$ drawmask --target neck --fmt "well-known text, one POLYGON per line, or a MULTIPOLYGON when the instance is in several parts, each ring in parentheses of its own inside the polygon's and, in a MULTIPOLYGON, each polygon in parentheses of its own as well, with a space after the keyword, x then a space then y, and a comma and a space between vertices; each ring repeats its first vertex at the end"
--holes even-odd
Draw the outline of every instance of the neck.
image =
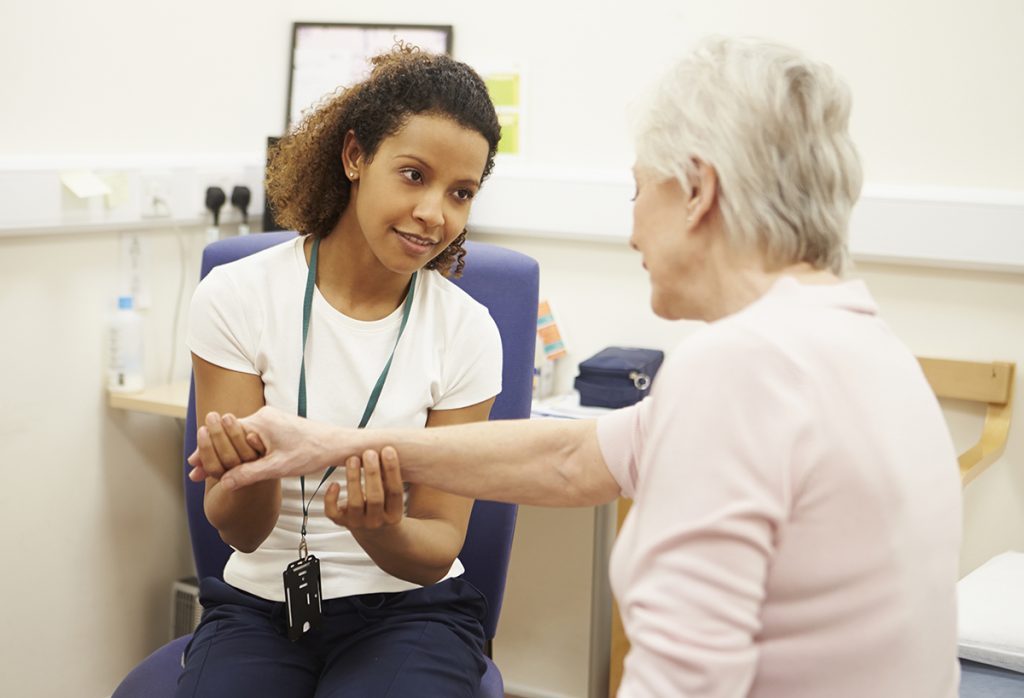
MULTIPOLYGON (((344 314, 358 320, 376 320, 387 316, 400 305, 406 294, 411 274, 398 274, 383 266, 367 245, 361 231, 346 224, 344 214, 335 229, 321 241, 319 246, 316 284, 321 294, 330 305, 344 314)), ((312 248, 312 239, 307 239, 305 246, 307 262, 312 248)))
POLYGON ((703 319, 710 322, 738 312, 765 295, 781 277, 789 276, 803 284, 836 284, 841 280, 829 270, 815 268, 806 262, 802 262, 770 268, 760 254, 743 255, 723 253, 716 264, 708 265, 711 272, 710 286, 713 290, 706 295, 710 302, 706 305, 703 319))

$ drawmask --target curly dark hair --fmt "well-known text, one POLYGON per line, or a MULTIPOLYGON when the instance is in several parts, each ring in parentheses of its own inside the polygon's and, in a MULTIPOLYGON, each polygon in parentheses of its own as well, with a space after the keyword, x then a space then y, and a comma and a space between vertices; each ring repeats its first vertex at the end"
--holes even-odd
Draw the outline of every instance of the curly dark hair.
MULTIPOLYGON (((398 132, 411 116, 427 113, 440 115, 481 134, 489 144, 489 151, 481 182, 491 173, 500 135, 498 119, 484 82, 472 68, 443 54, 432 54, 399 42, 392 50, 372 58, 372 72, 366 80, 328 96, 313 110, 307 114, 293 131, 279 140, 270 150, 265 181, 267 198, 276 220, 284 227, 322 238, 332 231, 350 199, 351 184, 345 173, 341 156, 345 134, 351 129, 367 159, 372 159, 383 140, 398 132)), ((466 230, 426 266, 447 275, 459 276, 464 265, 466 230)))

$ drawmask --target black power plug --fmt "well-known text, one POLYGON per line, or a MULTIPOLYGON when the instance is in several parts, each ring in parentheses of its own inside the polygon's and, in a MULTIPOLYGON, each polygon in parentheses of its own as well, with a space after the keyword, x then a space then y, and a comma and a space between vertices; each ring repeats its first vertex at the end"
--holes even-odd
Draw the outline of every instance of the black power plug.
POLYGON ((207 187, 205 199, 205 206, 212 214, 212 225, 207 227, 206 232, 206 238, 207 244, 214 242, 219 239, 219 218, 220 210, 226 200, 226 196, 223 190, 219 187, 215 186, 207 187))
POLYGON ((241 212, 242 222, 239 228, 239 234, 244 235, 249 233, 248 218, 248 207, 251 201, 251 193, 248 187, 239 185, 233 187, 231 195, 231 204, 241 212))
POLYGON ((224 191, 219 186, 207 187, 205 199, 205 206, 213 214, 213 226, 216 227, 219 225, 219 218, 220 210, 226 201, 226 196, 224 191))
POLYGON ((237 185, 233 187, 230 199, 232 206, 240 210, 242 218, 242 222, 247 225, 248 223, 248 207, 251 201, 251 193, 248 187, 237 185))

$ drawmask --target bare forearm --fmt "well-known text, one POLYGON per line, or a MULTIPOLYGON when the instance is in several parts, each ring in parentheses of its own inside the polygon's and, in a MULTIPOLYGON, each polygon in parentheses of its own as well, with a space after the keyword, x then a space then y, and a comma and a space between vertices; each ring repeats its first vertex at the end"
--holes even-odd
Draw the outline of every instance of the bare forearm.
POLYGON ((454 529, 450 522, 439 520, 414 519, 405 517, 398 524, 385 528, 352 530, 352 534, 363 549, 378 566, 390 575, 421 585, 428 585, 439 581, 449 570, 462 546, 464 534, 454 529))
MULTIPOLYGON (((323 467, 390 446, 397 450, 404 480, 467 497, 546 506, 589 506, 614 500, 620 489, 608 469, 600 449, 594 420, 517 420, 443 426, 426 429, 346 429, 303 419, 274 408, 262 408, 255 414, 240 421, 252 440, 267 452, 257 460, 241 464, 223 475, 222 486, 240 489, 262 481, 322 471, 323 467)), ((203 469, 198 467, 191 478, 207 477, 203 469)))
POLYGON ((595 422, 588 420, 553 420, 535 419, 502 421, 441 427, 424 430, 367 429, 331 432, 324 445, 332 458, 339 460, 366 450, 394 446, 398 452, 404 479, 468 497, 546 506, 587 506, 612 501, 619 492, 605 465, 597 440, 595 422))
POLYGON ((278 519, 281 501, 280 480, 272 480, 259 483, 247 488, 229 491, 219 486, 219 481, 212 478, 207 481, 207 489, 204 501, 204 508, 207 518, 226 543, 243 552, 252 552, 270 535, 278 519))
POLYGON ((240 427, 234 421, 228 426, 219 419, 219 412, 246 417, 264 406, 263 385, 258 375, 229 370, 213 364, 193 354, 197 428, 197 446, 204 460, 210 459, 204 502, 204 510, 208 519, 226 543, 244 552, 254 551, 269 535, 277 521, 280 508, 280 480, 272 479, 241 491, 231 491, 221 485, 219 478, 222 473, 257 454, 241 440, 239 445, 229 437, 229 432, 240 432, 240 427))

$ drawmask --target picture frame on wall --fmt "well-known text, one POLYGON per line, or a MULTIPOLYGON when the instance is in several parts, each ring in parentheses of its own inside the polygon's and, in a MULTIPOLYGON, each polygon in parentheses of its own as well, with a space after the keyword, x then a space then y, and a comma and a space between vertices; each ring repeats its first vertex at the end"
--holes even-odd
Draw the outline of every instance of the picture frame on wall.
POLYGON ((285 126, 286 131, 298 124, 304 112, 316 106, 323 98, 368 76, 372 57, 388 50, 398 41, 406 42, 428 52, 452 54, 453 26, 447 25, 294 22, 293 26, 285 126))

